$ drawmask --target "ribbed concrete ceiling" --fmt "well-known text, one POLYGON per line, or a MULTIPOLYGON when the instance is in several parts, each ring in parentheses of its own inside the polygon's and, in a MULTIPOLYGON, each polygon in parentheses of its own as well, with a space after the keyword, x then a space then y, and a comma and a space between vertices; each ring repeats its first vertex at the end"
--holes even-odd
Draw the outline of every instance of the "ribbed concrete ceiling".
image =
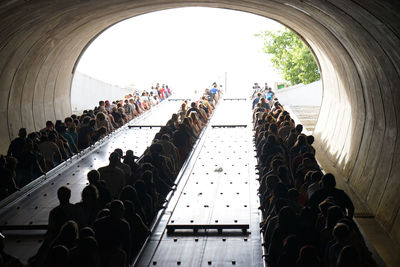
POLYGON ((400 199, 398 195, 400 188, 400 135, 398 130, 400 123, 400 83, 399 78, 400 54, 400 2, 387 0, 378 1, 366 0, 308 0, 269 1, 263 0, 233 1, 139 0, 134 1, 120 0, 73 1, 69 0, 47 1, 42 0, 4 1, 0 2, 0 135, 3 139, 0 149, 5 152, 9 140, 15 137, 20 127, 26 127, 29 131, 42 129, 46 120, 62 119, 71 113, 70 92, 74 68, 77 60, 89 42, 105 29, 122 20, 152 11, 188 6, 217 7, 245 11, 277 20, 297 32, 310 46, 318 59, 323 77, 324 93, 320 116, 315 133, 320 153, 334 162, 358 194, 369 206, 383 225, 396 239, 400 241, 400 199))

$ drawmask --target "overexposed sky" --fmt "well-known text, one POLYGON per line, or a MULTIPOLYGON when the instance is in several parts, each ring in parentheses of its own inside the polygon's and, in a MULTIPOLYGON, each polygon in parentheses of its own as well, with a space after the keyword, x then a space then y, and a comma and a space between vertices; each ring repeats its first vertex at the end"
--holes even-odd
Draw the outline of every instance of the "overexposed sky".
POLYGON ((280 75, 275 72, 266 54, 262 52, 263 41, 253 35, 264 30, 276 30, 283 29, 282 25, 266 18, 247 13, 222 9, 190 7, 154 12, 128 19, 112 27, 99 36, 86 51, 79 62, 77 70, 95 78, 115 85, 126 86, 132 84, 139 89, 148 89, 154 82, 166 83, 176 91, 187 91, 202 90, 215 81, 223 84, 224 78, 224 73, 227 72, 228 82, 228 91, 237 91, 248 90, 255 81, 263 85, 265 81, 272 85, 276 81, 281 81, 280 75))

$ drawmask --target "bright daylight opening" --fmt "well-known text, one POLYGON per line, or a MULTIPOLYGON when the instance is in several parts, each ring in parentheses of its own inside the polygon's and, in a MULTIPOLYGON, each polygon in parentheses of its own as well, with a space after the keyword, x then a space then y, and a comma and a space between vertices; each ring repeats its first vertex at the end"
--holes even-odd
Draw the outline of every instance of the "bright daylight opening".
POLYGON ((295 106, 317 106, 318 111, 322 95, 322 85, 320 81, 304 86, 297 85, 295 90, 281 88, 290 84, 283 79, 283 75, 270 63, 271 56, 263 51, 263 39, 256 35, 268 30, 273 32, 284 31, 285 27, 275 21, 253 14, 225 9, 190 7, 153 12, 135 17, 116 24, 97 37, 83 54, 77 66, 73 82, 71 96, 73 112, 92 108, 97 105, 99 100, 113 100, 122 99, 135 90, 141 91, 145 90, 149 91, 156 83, 168 85, 172 90, 175 97, 186 97, 202 93, 215 82, 221 87, 226 95, 248 97, 256 81, 262 88, 266 83, 275 91, 283 104, 295 106))

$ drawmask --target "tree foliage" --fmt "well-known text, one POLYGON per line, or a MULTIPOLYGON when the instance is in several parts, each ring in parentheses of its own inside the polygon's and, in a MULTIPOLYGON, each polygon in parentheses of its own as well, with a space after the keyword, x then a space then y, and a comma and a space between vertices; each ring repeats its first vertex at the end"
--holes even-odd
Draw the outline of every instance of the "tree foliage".
POLYGON ((263 52, 272 55, 271 61, 274 67, 278 69, 281 73, 283 78, 292 85, 302 83, 307 84, 316 81, 320 79, 320 74, 315 60, 310 50, 296 34, 285 27, 285 30, 273 32, 274 31, 266 31, 255 35, 262 38, 264 42, 263 52))

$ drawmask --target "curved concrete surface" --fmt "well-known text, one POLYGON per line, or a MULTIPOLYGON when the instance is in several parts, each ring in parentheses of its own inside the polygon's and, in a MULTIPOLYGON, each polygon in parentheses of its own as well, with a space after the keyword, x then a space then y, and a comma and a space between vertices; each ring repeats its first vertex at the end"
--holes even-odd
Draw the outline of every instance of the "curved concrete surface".
POLYGON ((152 11, 185 6, 217 7, 245 11, 274 19, 286 25, 298 33, 310 46, 318 59, 323 79, 324 93, 320 116, 315 132, 320 153, 333 161, 355 191, 369 206, 379 221, 395 239, 400 240, 400 199, 398 195, 400 188, 400 108, 398 104, 400 97, 400 83, 399 79, 400 55, 400 3, 395 0, 337 0, 333 1, 311 0, 214 0, 210 1, 184 0, 112 0, 78 1, 67 0, 53 1, 38 0, 34 1, 18 0, 11 1, 1 0, 0 5, 0 136, 4 140, 0 145, 0 150, 5 151, 9 140, 15 137, 18 130, 22 126, 32 130, 42 128, 45 121, 63 118, 71 113, 70 90, 74 67, 82 52, 92 39, 108 27, 126 18, 152 11))

